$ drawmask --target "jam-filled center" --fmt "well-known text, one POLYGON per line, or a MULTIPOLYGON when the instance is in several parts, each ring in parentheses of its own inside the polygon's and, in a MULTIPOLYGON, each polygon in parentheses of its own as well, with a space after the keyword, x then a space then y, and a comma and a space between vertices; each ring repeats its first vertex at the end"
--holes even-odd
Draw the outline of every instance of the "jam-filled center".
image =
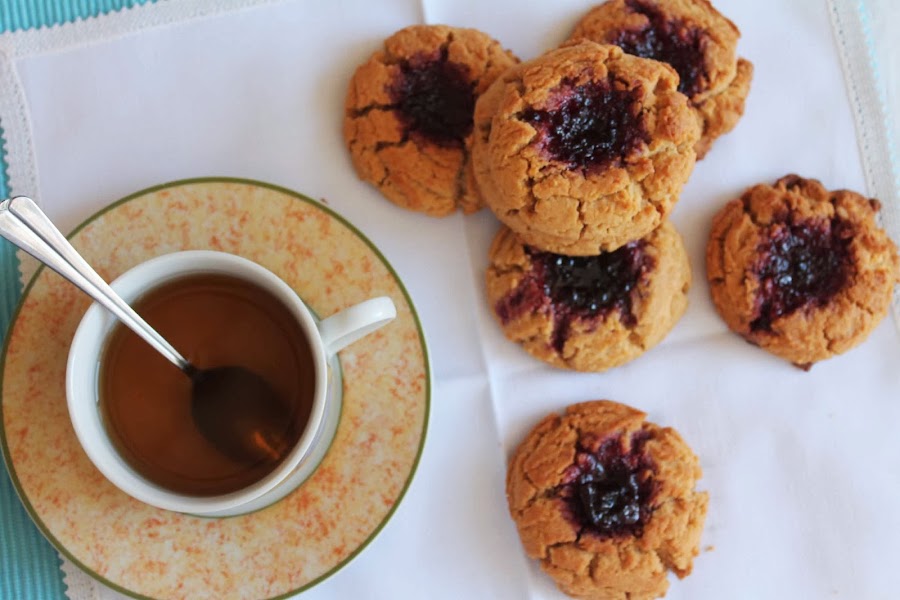
POLYGON ((461 146, 465 138, 472 130, 474 108, 476 99, 474 82, 470 79, 470 69, 465 65, 449 61, 447 49, 443 49, 434 55, 421 53, 399 63, 398 76, 389 89, 392 100, 407 134, 417 134, 436 144, 444 146, 461 146))
POLYGON ((770 331, 774 321, 803 307, 822 307, 843 289, 852 275, 853 269, 850 245, 852 238, 852 227, 841 220, 810 219, 794 223, 777 223, 768 227, 758 248, 761 255, 753 269, 760 283, 757 301, 757 316, 751 323, 751 331, 770 331))
POLYGON ((596 256, 574 257, 544 252, 531 251, 532 262, 541 275, 544 293, 553 303, 564 305, 577 316, 589 317, 618 310, 626 324, 633 325, 635 319, 633 313, 633 292, 650 266, 650 257, 645 251, 645 242, 636 240, 612 252, 602 253, 596 256))
POLYGON ((625 327, 634 327, 636 323, 633 308, 635 290, 656 264, 654 258, 646 252, 646 242, 638 239, 614 251, 587 257, 572 257, 525 248, 533 266, 516 288, 500 300, 496 308, 497 315, 505 323, 529 313, 542 312, 552 314, 554 321, 552 345, 560 353, 569 337, 572 322, 577 319, 605 318, 616 310, 625 327))
POLYGON ((640 89, 627 89, 610 77, 577 85, 567 78, 551 94, 546 108, 540 109, 529 109, 523 112, 523 120, 533 125, 538 133, 536 143, 551 159, 564 163, 570 168, 588 171, 620 165, 649 140, 640 103, 640 89))
POLYGON ((691 98, 705 89, 704 48, 707 42, 707 36, 703 31, 680 20, 667 18, 659 8, 652 4, 638 0, 627 0, 626 4, 631 10, 647 17, 649 23, 642 29, 617 31, 610 34, 608 41, 622 48, 626 53, 667 63, 673 67, 679 75, 680 79, 678 90, 691 98))
POLYGON ((621 436, 605 440, 600 444, 593 440, 582 440, 579 444, 574 464, 566 471, 560 495, 566 502, 570 516, 584 532, 589 532, 604 538, 631 535, 640 537, 653 511, 652 500, 654 489, 654 464, 644 448, 648 437, 645 433, 639 432, 631 435, 629 447, 625 448, 625 439, 621 436))

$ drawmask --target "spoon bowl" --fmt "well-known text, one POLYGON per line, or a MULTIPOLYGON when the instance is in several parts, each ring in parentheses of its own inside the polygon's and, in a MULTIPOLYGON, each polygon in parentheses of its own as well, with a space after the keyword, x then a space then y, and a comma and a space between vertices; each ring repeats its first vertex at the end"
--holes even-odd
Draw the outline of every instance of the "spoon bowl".
POLYGON ((263 462, 278 462, 284 458, 296 437, 294 420, 290 418, 290 410, 267 381, 249 369, 237 366, 226 366, 195 371, 191 374, 192 384, 191 413, 198 430, 221 451, 236 461, 263 462))

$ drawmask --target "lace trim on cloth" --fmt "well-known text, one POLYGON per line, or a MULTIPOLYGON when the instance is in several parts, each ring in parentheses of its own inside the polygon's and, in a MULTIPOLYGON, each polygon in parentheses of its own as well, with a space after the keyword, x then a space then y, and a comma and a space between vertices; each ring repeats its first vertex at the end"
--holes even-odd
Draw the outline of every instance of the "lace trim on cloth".
MULTIPOLYGON (((32 140, 30 120, 21 83, 12 58, 4 47, 0 46, 0 91, 0 125, 5 143, 5 155, 7 167, 7 189, 10 196, 27 195, 40 204, 36 162, 32 140)), ((35 271, 35 261, 23 252, 18 250, 19 277, 23 287, 35 271)))
POLYGON ((237 11, 263 5, 280 3, 284 0, 176 0, 134 6, 117 12, 113 12, 52 26, 0 34, 0 50, 5 50, 12 59, 31 55, 70 49, 117 39, 142 30, 211 17, 221 13, 237 11))
MULTIPOLYGON (((871 18, 868 6, 861 0, 828 0, 828 8, 854 117, 868 195, 879 199, 882 203, 881 220, 883 226, 894 241, 900 240, 900 183, 897 159, 890 135, 891 125, 885 94, 885 89, 880 79, 874 41, 870 26, 871 18)), ((895 288, 892 306, 895 324, 900 330, 900 289, 895 288)))
POLYGON ((70 561, 63 556, 60 568, 63 575, 63 583, 67 586, 66 593, 67 597, 71 600, 101 600, 98 584, 70 561))

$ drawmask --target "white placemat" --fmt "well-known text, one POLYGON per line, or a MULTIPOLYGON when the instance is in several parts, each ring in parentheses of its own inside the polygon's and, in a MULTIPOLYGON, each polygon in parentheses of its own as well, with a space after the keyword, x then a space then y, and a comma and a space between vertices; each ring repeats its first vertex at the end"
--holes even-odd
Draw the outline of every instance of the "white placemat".
MULTIPOLYGON (((2 124, 25 128, 18 135, 24 150, 9 156, 13 192, 36 195, 64 230, 109 202, 148 185, 183 177, 229 175, 264 179, 324 199, 374 239, 407 284, 424 322, 434 365, 433 420, 418 475, 391 523, 350 565, 303 596, 309 598, 557 598, 561 595, 521 551, 502 496, 506 456, 535 421, 570 402, 607 396, 645 409, 656 423, 676 426, 699 454, 712 500, 703 546, 715 547, 697 558, 694 575, 670 587, 669 598, 891 598, 900 581, 890 532, 900 529, 900 442, 893 433, 900 411, 900 345, 890 321, 884 323, 860 349, 802 372, 754 349, 727 332, 712 309, 703 276, 703 249, 711 216, 727 200, 757 181, 771 181, 788 172, 820 178, 829 187, 896 189, 870 177, 857 144, 854 115, 864 96, 848 94, 840 65, 863 66, 839 52, 859 43, 858 4, 836 1, 718 0, 716 5, 743 29, 739 51, 757 66, 745 117, 696 169, 672 218, 686 238, 696 278, 688 314, 665 342, 640 360, 606 374, 587 375, 550 370, 504 340, 481 297, 487 248, 497 225, 490 213, 436 220, 406 212, 384 201, 372 187, 355 180, 339 134, 342 102, 351 71, 394 29, 424 21, 479 27, 527 59, 560 42, 590 3, 573 1, 267 3, 239 12, 193 13, 195 18, 155 20, 152 27, 120 27, 112 21, 110 36, 74 25, 68 42, 27 38, 27 48, 9 51, 16 37, 1 38, 12 99, 17 87, 28 118, 9 116, 0 103, 2 124)), ((86 584, 78 597, 116 597, 111 591, 86 584)), ((882 46, 889 46, 889 25, 881 29, 882 46)))

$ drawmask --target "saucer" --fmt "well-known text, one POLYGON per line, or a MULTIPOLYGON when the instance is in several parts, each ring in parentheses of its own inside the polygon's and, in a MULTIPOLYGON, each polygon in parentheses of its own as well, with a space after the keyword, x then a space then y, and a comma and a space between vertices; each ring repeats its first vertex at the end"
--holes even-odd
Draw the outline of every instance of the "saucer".
POLYGON ((26 288, 6 340, 0 377, 0 437, 4 459, 20 498, 38 527, 57 549, 93 577, 124 594, 147 598, 270 598, 290 595, 311 587, 336 572, 364 548, 388 521, 409 486, 424 444, 430 404, 430 372, 423 332, 408 293, 386 259, 358 230, 328 208, 295 192, 255 181, 219 178, 177 181, 128 196, 87 220, 69 239, 107 281, 153 256, 189 249, 213 249, 237 254, 263 265, 290 284, 317 315, 324 316, 376 295, 390 295, 398 309, 396 320, 338 353, 343 380, 343 407, 334 440, 319 468, 295 490, 277 503, 250 514, 211 520, 170 512, 140 503, 118 490, 95 469, 79 445, 69 420, 65 397, 65 367, 69 344, 90 299, 48 269, 40 269, 26 288))

